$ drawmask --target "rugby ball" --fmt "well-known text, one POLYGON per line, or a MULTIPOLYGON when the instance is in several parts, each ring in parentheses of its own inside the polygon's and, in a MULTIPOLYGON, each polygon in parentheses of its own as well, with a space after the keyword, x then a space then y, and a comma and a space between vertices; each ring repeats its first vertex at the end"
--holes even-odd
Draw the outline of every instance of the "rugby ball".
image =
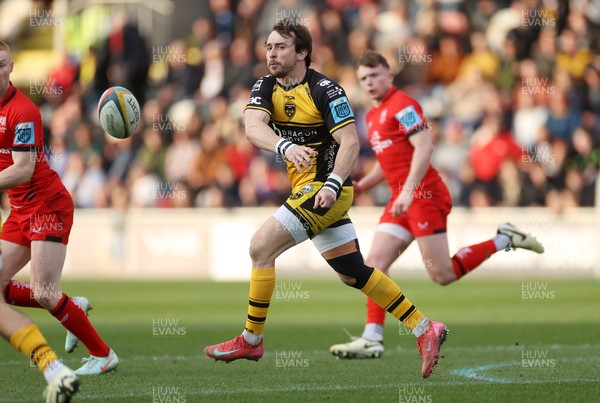
POLYGON ((132 135, 138 126, 141 119, 141 112, 139 104, 136 98, 128 89, 118 86, 114 86, 107 89, 102 95, 98 104, 99 121, 105 132, 114 137, 119 139, 123 139, 132 135))

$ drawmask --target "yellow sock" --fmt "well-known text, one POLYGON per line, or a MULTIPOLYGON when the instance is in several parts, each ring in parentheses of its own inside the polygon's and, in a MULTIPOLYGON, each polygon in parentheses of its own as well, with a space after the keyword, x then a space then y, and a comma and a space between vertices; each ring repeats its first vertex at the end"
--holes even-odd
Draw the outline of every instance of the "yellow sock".
POLYGON ((271 268, 261 269, 253 268, 250 283, 248 314, 245 329, 248 333, 258 335, 263 333, 270 300, 272 296, 275 285, 275 268, 271 268))
POLYGON ((400 288, 390 278, 386 276, 379 270, 375 269, 366 284, 361 290, 365 294, 380 306, 400 320, 407 327, 412 331, 425 316, 411 303, 409 299, 404 296, 400 288))
POLYGON ((14 332, 10 337, 10 342, 12 346, 34 362, 42 374, 50 363, 59 359, 55 353, 48 345, 47 341, 41 333, 36 325, 32 323, 21 328, 14 332))

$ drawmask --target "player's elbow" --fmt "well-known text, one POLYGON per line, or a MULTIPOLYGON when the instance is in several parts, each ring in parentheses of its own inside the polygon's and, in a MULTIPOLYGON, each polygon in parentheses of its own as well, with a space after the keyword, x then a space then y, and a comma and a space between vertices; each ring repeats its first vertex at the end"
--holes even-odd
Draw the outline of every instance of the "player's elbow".
POLYGON ((35 165, 24 165, 26 166, 19 167, 15 180, 15 186, 17 186, 26 183, 30 181, 33 175, 35 165))
POLYGON ((245 138, 253 144, 256 145, 259 137, 260 137, 260 132, 261 128, 257 124, 253 123, 247 123, 245 126, 245 138))
POLYGON ((255 137, 253 135, 253 130, 248 126, 246 126, 245 132, 245 136, 247 140, 254 144, 255 137))
POLYGON ((416 144, 415 149, 417 149, 424 155, 428 157, 432 156, 434 150, 434 146, 433 142, 430 137, 426 137, 421 141, 420 141, 416 144))
POLYGON ((247 112, 244 113, 244 119, 245 135, 246 139, 250 141, 251 143, 256 144, 256 141, 260 134, 261 130, 265 131, 264 130, 264 123, 256 118, 255 114, 247 112))
POLYGON ((430 160, 432 156, 434 151, 434 146, 432 142, 428 142, 426 146, 425 147, 425 151, 429 158, 430 160))
POLYGON ((359 155, 360 149, 359 141, 357 136, 344 136, 342 141, 340 145, 341 148, 344 148, 345 152, 354 159, 357 159, 359 155))
POLYGON ((415 147, 415 151, 418 150, 419 154, 429 159, 430 159, 433 154, 433 143, 430 141, 424 141, 422 142, 421 142, 415 147))

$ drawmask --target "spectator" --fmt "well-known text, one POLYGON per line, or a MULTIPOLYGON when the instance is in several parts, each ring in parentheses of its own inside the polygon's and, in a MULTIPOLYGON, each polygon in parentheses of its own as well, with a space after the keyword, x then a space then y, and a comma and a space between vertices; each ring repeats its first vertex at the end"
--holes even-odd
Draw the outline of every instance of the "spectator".
POLYGON ((224 89, 225 93, 229 93, 229 92, 233 86, 240 85, 247 88, 253 86, 255 79, 253 75, 252 54, 252 45, 250 39, 245 37, 241 37, 233 40, 229 49, 229 62, 225 68, 224 89))
POLYGON ((225 62, 222 53, 222 45, 216 39, 208 42, 204 45, 203 52, 202 70, 205 72, 200 82, 199 97, 199 102, 205 102, 219 95, 223 92, 225 83, 225 62))
POLYGON ((511 93, 517 80, 518 74, 517 48, 516 43, 516 35, 512 33, 505 38, 500 55, 500 59, 497 76, 495 81, 500 91, 506 94, 511 93))
POLYGON ((600 115, 600 63, 595 63, 591 62, 587 67, 584 74, 585 85, 586 84, 583 103, 585 111, 589 111, 597 115, 600 115))
POLYGON ((590 59, 590 53, 588 49, 583 49, 578 45, 576 36, 571 29, 565 29, 560 35, 558 39, 560 47, 556 59, 556 68, 567 71, 570 75, 576 79, 581 79, 590 59))
POLYGON ((432 83, 448 85, 457 78, 461 64, 463 60, 463 52, 460 43, 456 37, 448 35, 444 35, 440 39, 437 49, 433 52, 432 61, 428 66, 428 72, 427 81, 432 83))
POLYGON ((100 156, 97 154, 93 154, 88 160, 83 174, 79 179, 75 192, 74 197, 75 206, 79 208, 91 208, 95 207, 106 206, 106 203, 103 202, 104 190, 104 185, 106 181, 106 175, 102 168, 102 162, 100 156))
POLYGON ((464 128, 457 120, 450 119, 444 122, 442 132, 442 136, 439 142, 435 146, 432 158, 432 165, 439 171, 445 174, 448 187, 453 198, 456 199, 460 198, 460 175, 462 166, 468 161, 469 155, 469 147, 464 128))
POLYGON ((159 132, 149 125, 141 133, 143 143, 138 150, 134 163, 136 165, 142 168, 146 173, 155 175, 158 179, 164 179, 164 175, 166 151, 167 151, 159 132))
POLYGON ((169 67, 163 84, 173 86, 173 90, 175 94, 175 98, 188 98, 192 96, 199 86, 200 80, 200 72, 198 67, 190 64, 188 60, 188 55, 187 48, 183 40, 176 40, 171 42, 168 48, 168 53, 166 56, 169 67))
POLYGON ((492 201, 495 202, 501 199, 498 188, 497 177, 502 163, 506 160, 511 159, 516 162, 520 162, 522 157, 523 151, 517 144, 512 137, 510 133, 505 131, 502 127, 502 120, 500 116, 496 115, 487 115, 484 119, 482 125, 474 132, 470 152, 470 158, 473 165, 475 176, 477 180, 488 193, 491 197, 492 201))
POLYGON ((555 67, 557 50, 556 45, 556 31, 553 29, 548 28, 544 29, 541 29, 537 42, 534 43, 531 56, 539 70, 542 77, 551 78, 555 67))
POLYGON ((230 0, 209 0, 210 8, 213 15, 213 20, 215 23, 216 39, 220 42, 222 47, 228 47, 232 40, 234 18, 230 0))
POLYGON ((145 101, 145 92, 150 61, 150 55, 146 45, 146 41, 140 34, 136 26, 126 20, 126 16, 120 15, 112 19, 113 27, 109 36, 104 42, 99 52, 97 65, 95 70, 94 89, 97 94, 101 94, 106 88, 116 85, 120 85, 129 89, 143 105, 145 101))
POLYGON ((446 114, 450 117, 456 119, 469 130, 472 130, 483 117, 485 105, 490 93, 496 92, 492 85, 484 80, 481 72, 475 65, 471 65, 467 70, 446 88, 447 101, 446 110, 446 114))
POLYGON ((187 101, 181 101, 172 107, 170 115, 173 116, 173 121, 176 122, 174 127, 173 142, 167 146, 165 157, 165 177, 167 181, 177 183, 187 183, 187 177, 189 169, 197 159, 200 152, 200 144, 198 139, 201 128, 201 119, 193 104, 187 101), (186 112, 182 109, 188 109, 186 112))
POLYGON ((471 52, 463 59, 459 69, 459 74, 464 73, 464 70, 470 68, 471 64, 475 65, 482 73, 484 80, 492 80, 496 75, 499 62, 498 58, 489 48, 484 34, 478 31, 471 33, 470 40, 471 48, 471 52))
POLYGON ((196 159, 188 172, 187 181, 192 192, 197 192, 215 184, 218 171, 220 166, 224 165, 226 158, 225 147, 222 139, 215 125, 211 124, 206 126, 201 133, 200 142, 200 151, 196 159))
POLYGON ((343 46, 336 46, 337 44, 344 43, 348 35, 348 30, 342 16, 341 11, 331 8, 325 8, 319 15, 319 19, 322 29, 323 45, 327 45, 334 53, 334 60, 342 64, 347 64, 351 62, 350 54, 347 47, 343 46))
POLYGON ((534 163, 530 165, 522 183, 519 201, 519 206, 534 207, 544 206, 546 203, 546 197, 554 188, 548 181, 544 171, 544 167, 539 163, 534 163))
POLYGON ((551 139, 559 139, 565 141, 571 148, 572 144, 572 140, 575 129, 581 125, 581 115, 578 111, 572 110, 567 101, 567 95, 563 92, 557 92, 554 96, 550 98, 549 109, 549 115, 546 123, 546 127, 549 133, 551 139))

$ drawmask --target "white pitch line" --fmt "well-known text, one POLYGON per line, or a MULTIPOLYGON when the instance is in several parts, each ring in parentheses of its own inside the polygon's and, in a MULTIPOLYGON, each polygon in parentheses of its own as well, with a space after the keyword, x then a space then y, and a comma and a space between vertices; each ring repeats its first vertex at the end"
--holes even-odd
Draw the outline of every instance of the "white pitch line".
MULTIPOLYGON (((518 366, 522 365, 522 361, 509 361, 511 362, 498 363, 494 363, 450 370, 452 374, 475 380, 483 381, 487 383, 508 384, 512 384, 517 383, 521 384, 540 383, 549 383, 555 381, 547 381, 531 379, 519 381, 514 381, 510 379, 500 378, 479 374, 479 372, 500 368, 518 366)), ((595 361, 600 360, 600 357, 596 356, 592 356, 590 357, 555 358, 555 360, 559 362, 578 362, 595 361)), ((578 381, 589 382, 600 382, 600 378, 575 379, 573 378, 561 378, 559 382, 574 382, 578 381)))

